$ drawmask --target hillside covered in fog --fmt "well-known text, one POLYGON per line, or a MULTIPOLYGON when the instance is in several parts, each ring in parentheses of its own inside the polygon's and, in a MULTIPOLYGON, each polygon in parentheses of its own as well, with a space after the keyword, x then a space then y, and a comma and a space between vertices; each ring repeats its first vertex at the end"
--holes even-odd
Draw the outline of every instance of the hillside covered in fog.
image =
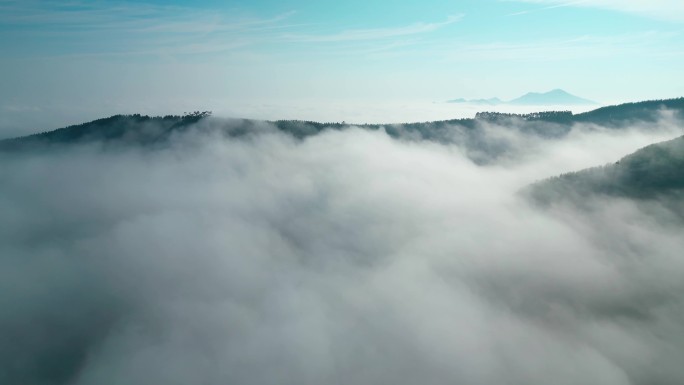
POLYGON ((578 115, 561 111, 521 115, 481 113, 472 119, 388 125, 221 119, 202 112, 181 116, 120 115, 0 143, 0 383, 49 385, 250 384, 259 385, 346 384, 678 385, 684 382, 684 290, 683 277, 684 98, 607 107, 578 115))
MULTIPOLYGON (((457 145, 466 149, 469 157, 476 162, 484 164, 494 162, 498 159, 523 156, 510 133, 533 139, 562 139, 575 127, 619 129, 628 126, 654 124, 663 119, 678 120, 684 118, 684 98, 642 102, 605 107, 581 114, 573 114, 568 111, 554 111, 524 114, 489 113, 483 112, 470 119, 460 119, 432 122, 383 125, 353 125, 368 130, 381 130, 395 138, 409 140, 424 140, 457 145)), ((20 138, 0 141, 0 151, 24 151, 32 148, 62 144, 97 143, 107 146, 131 145, 162 146, 175 134, 179 134, 189 129, 218 131, 230 137, 249 136, 263 131, 276 130, 303 139, 327 130, 345 130, 353 126, 342 123, 326 123, 282 120, 270 122, 240 119, 212 119, 210 112, 198 112, 182 116, 153 117, 137 115, 120 115, 20 138)))
POLYGON ((664 142, 650 145, 624 157, 613 163, 575 172, 567 173, 535 184, 525 189, 525 193, 529 195, 535 202, 547 205, 562 203, 584 204, 593 197, 632 199, 642 202, 654 202, 667 205, 668 210, 684 219, 684 136, 664 142))

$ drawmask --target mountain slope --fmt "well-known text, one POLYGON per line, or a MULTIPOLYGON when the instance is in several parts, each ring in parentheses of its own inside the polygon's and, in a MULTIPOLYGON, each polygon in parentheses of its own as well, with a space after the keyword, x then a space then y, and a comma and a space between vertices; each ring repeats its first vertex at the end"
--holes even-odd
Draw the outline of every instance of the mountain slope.
POLYGON ((209 116, 210 112, 197 112, 183 116, 168 115, 163 117, 150 117, 137 114, 133 115, 117 115, 85 123, 27 136, 16 138, 0 140, 0 151, 20 151, 48 146, 95 142, 115 142, 125 144, 145 145, 165 141, 172 132, 181 131, 209 116))
POLYGON ((575 115, 573 120, 578 123, 587 123, 611 126, 615 126, 633 122, 654 122, 662 118, 664 113, 672 113, 675 119, 684 119, 684 97, 672 99, 643 101, 634 103, 626 103, 618 105, 602 107, 591 111, 575 115))
MULTIPOLYGON (((573 128, 575 124, 595 125, 617 129, 639 123, 646 126, 657 123, 665 117, 684 120, 684 98, 633 103, 601 108, 587 113, 575 115, 569 111, 551 111, 527 114, 479 113, 473 118, 418 123, 357 125, 363 129, 384 131, 390 136, 404 140, 424 140, 457 145, 465 150, 467 156, 476 164, 489 164, 503 158, 510 159, 524 155, 526 147, 509 135, 498 135, 497 130, 509 131, 523 138, 553 140, 565 137, 573 128)), ((191 115, 155 117, 137 115, 120 115, 33 135, 0 141, 0 152, 16 152, 60 148, 70 145, 91 143, 107 147, 165 145, 173 135, 188 131, 209 130, 233 137, 239 137, 265 131, 279 131, 301 140, 328 130, 349 130, 349 125, 342 123, 325 123, 295 120, 265 121, 238 119, 225 119, 209 118, 210 112, 196 112, 191 115)))
POLYGON ((525 192, 536 202, 546 205, 556 202, 569 201, 578 203, 593 196, 606 196, 639 199, 652 199, 677 196, 681 197, 684 193, 684 136, 672 140, 647 146, 621 159, 616 163, 561 175, 535 184, 527 188, 525 192))

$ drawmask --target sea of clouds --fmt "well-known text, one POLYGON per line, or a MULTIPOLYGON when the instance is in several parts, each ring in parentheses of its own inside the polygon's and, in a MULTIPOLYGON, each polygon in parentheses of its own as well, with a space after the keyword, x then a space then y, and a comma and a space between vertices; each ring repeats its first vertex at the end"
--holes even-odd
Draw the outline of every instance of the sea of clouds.
POLYGON ((203 120, 198 128, 173 137, 170 147, 102 149, 97 143, 25 154, 0 154, 0 384, 138 385, 161 384, 555 384, 684 384, 684 225, 662 209, 645 210, 630 200, 587 196, 591 210, 560 204, 541 210, 517 191, 531 183, 560 173, 613 162, 643 146, 682 134, 681 126, 670 121, 615 130, 578 126, 563 140, 533 139, 501 127, 489 127, 490 134, 515 143, 516 155, 485 166, 475 165, 460 146, 423 141, 394 139, 383 132, 351 127, 298 140, 265 125, 256 134, 230 139, 208 128, 231 123, 216 118, 203 120))

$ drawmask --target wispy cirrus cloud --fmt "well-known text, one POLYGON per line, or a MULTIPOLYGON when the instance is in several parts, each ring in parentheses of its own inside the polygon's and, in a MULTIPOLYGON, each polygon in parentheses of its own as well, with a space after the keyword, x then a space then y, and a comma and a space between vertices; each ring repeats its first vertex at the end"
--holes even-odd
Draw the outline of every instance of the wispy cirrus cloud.
MULTIPOLYGON (((263 34, 273 30, 288 29, 292 24, 285 23, 296 11, 262 17, 249 15, 236 11, 194 8, 180 6, 136 3, 71 1, 65 3, 53 1, 32 1, 0 0, 0 22, 6 31, 13 32, 22 39, 37 38, 46 41, 53 41, 52 47, 59 47, 60 56, 175 54, 188 54, 221 52, 255 44, 264 38, 263 34)), ((44 54, 50 50, 39 53, 44 54)))
POLYGON ((663 42, 682 38, 679 33, 669 33, 653 31, 646 32, 622 34, 618 35, 585 35, 562 39, 549 38, 533 41, 495 42, 463 44, 454 43, 451 48, 441 47, 442 51, 456 53, 452 54, 460 59, 479 60, 544 61, 556 61, 561 60, 606 58, 617 57, 626 55, 631 56, 646 52, 652 57, 660 57, 666 54, 671 56, 675 52, 661 49, 663 42))
MULTIPOLYGON (((507 16, 515 16, 532 13, 534 12, 552 9, 568 7, 578 5, 578 3, 581 3, 587 0, 576 0, 578 1, 563 2, 559 2, 556 4, 550 5, 535 9, 525 10, 513 13, 507 16)), ((525 1, 527 0, 520 0, 525 1)))
MULTIPOLYGON (((293 10, 271 15, 256 15, 242 12, 236 9, 212 9, 142 3, 72 1, 68 2, 25 0, 0 0, 0 22, 9 31, 17 31, 21 38, 33 37, 51 41, 58 56, 93 56, 203 54, 220 53, 275 43, 296 44, 351 42, 372 44, 380 40, 393 47, 404 43, 391 41, 396 38, 409 38, 432 32, 457 22, 463 18, 462 14, 453 15, 440 22, 417 22, 402 26, 380 28, 346 29, 340 27, 335 31, 325 34, 313 32, 312 25, 295 22, 291 19, 297 12, 293 10)), ((41 51, 39 55, 50 55, 50 50, 41 51)), ((4 50, 11 53, 11 49, 4 50)))
POLYGON ((535 39, 527 39, 505 40, 506 39, 472 41, 460 38, 446 38, 429 41, 416 38, 390 43, 387 48, 369 49, 361 51, 353 47, 349 49, 338 49, 334 52, 339 55, 364 54, 373 57, 379 56, 388 57, 421 57, 430 58, 434 62, 456 62, 460 63, 495 62, 556 62, 570 60, 589 60, 622 58, 645 54, 652 58, 664 58, 683 57, 684 50, 671 50, 668 45, 681 39, 682 35, 678 32, 644 31, 639 32, 610 35, 579 35, 565 38, 551 37, 535 39))
POLYGON ((446 21, 429 23, 420 22, 400 27, 381 28, 359 29, 352 29, 330 34, 289 34, 283 35, 283 39, 288 41, 309 43, 312 42, 341 42, 354 41, 375 40, 427 33, 432 32, 446 26, 460 21, 465 16, 462 14, 449 16, 446 21))
MULTIPOLYGON (((684 1, 680 0, 579 0, 575 1, 561 0, 504 0, 510 1, 530 3, 542 5, 548 5, 544 9, 569 6, 588 7, 612 10, 640 15, 645 17, 684 22, 684 1)), ((531 11, 521 11, 516 14, 528 13, 531 11)))

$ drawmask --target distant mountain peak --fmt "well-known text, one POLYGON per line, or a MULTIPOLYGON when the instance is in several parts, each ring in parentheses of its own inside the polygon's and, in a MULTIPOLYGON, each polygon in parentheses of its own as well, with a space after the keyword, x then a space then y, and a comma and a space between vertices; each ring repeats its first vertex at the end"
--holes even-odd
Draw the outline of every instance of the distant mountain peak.
POLYGON ((470 99, 460 98, 447 101, 447 103, 463 103, 483 105, 497 105, 506 103, 497 97, 492 97, 494 98, 482 99, 470 99))
POLYGON ((598 104, 596 102, 573 95, 562 89, 554 89, 545 93, 531 92, 510 101, 507 103, 521 105, 585 105, 598 104))
POLYGON ((585 105, 595 105, 599 103, 579 97, 559 88, 546 92, 529 92, 519 97, 509 101, 504 101, 496 97, 487 99, 468 99, 460 98, 447 101, 449 103, 463 103, 483 105, 493 105, 506 104, 519 105, 554 106, 585 105))

